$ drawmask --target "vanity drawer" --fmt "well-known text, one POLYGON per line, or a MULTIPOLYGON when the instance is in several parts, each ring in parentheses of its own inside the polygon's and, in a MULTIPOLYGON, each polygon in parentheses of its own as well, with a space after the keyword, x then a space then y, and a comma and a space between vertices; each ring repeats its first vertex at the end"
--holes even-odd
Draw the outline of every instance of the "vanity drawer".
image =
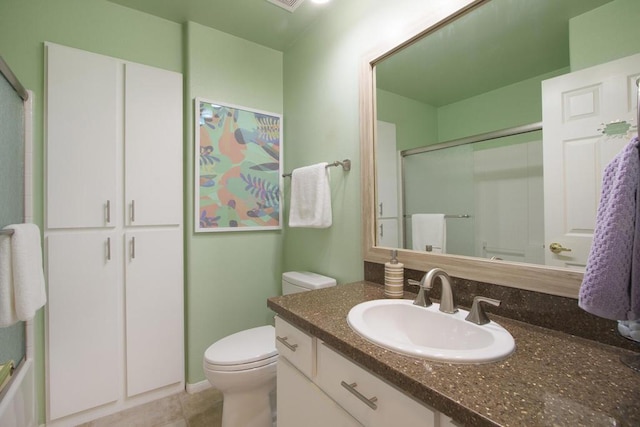
POLYGON ((432 427, 436 425, 436 412, 407 396, 392 386, 363 369, 328 347, 323 343, 319 341, 317 347, 317 373, 315 381, 318 386, 349 413, 361 423, 369 427, 397 425, 432 427))
POLYGON ((275 317, 276 338, 276 347, 280 356, 285 358, 305 375, 309 378, 313 378, 315 374, 315 355, 316 339, 287 322, 278 316, 275 317))

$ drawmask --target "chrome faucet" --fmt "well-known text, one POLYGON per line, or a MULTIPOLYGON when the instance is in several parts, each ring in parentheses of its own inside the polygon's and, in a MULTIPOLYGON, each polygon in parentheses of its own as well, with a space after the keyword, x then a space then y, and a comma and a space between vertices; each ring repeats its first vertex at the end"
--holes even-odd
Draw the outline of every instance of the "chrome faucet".
POLYGON ((439 276, 442 286, 442 293, 439 310, 445 313, 452 314, 458 311, 455 304, 453 292, 451 284, 451 278, 445 271, 439 268, 434 268, 427 273, 421 281, 421 289, 423 286, 426 292, 432 290, 434 279, 439 276))

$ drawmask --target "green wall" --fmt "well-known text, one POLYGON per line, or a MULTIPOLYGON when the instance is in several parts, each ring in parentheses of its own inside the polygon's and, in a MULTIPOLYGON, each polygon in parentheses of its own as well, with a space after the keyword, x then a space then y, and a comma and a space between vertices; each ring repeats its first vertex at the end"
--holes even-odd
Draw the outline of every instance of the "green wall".
POLYGON ((538 122, 542 120, 542 108, 541 81, 562 74, 568 70, 562 69, 513 84, 458 102, 438 108, 438 142, 443 142, 465 137, 527 124, 538 122))
MULTIPOLYGON (((198 97, 218 102, 239 105, 279 114, 283 112, 283 70, 282 53, 189 21, 185 28, 185 63, 187 83, 185 93, 185 130, 187 134, 185 148, 186 203, 185 210, 187 285, 186 289, 187 383, 194 383, 205 380, 202 368, 202 357, 207 347, 217 340, 233 332, 273 322, 273 313, 266 306, 266 299, 281 292, 283 241, 283 231, 253 231, 194 234, 194 190, 191 178, 194 174, 193 146, 194 98, 198 97)), ((285 138, 283 145, 285 153, 301 142, 285 138)), ((283 120, 285 127, 289 118, 285 116, 283 120)))
POLYGON ((377 90, 376 95, 377 115, 378 119, 384 121, 396 124, 396 146, 399 151, 422 146, 434 144, 438 143, 438 125, 437 108, 431 106, 412 99, 408 98, 383 90, 377 90))
MULTIPOLYGON (((180 25, 101 0, 0 0, 0 53, 24 86, 34 92, 34 109, 33 113, 34 133, 34 220, 42 229, 43 223, 43 111, 44 65, 44 40, 179 72, 182 72, 182 31, 180 25)), ((42 309, 35 318, 36 379, 40 422, 44 422, 44 319, 42 309)))
POLYGON ((398 151, 451 140, 540 121, 542 112, 540 85, 541 81, 566 73, 630 55, 639 52, 640 26, 636 21, 640 13, 640 2, 636 0, 616 0, 601 7, 572 19, 570 23, 570 57, 571 67, 561 69, 448 105, 437 108, 385 91, 378 90, 378 119, 397 124, 398 151))
POLYGON ((353 161, 352 172, 344 173, 338 168, 331 168, 333 226, 325 230, 287 228, 284 243, 283 270, 306 269, 334 277, 341 283, 363 279, 363 270, 361 250, 362 234, 362 219, 360 193, 359 130, 359 74, 364 55, 381 45, 395 39, 400 30, 415 22, 417 17, 431 11, 434 19, 454 9, 451 1, 440 0, 428 2, 411 0, 371 0, 367 1, 336 1, 328 15, 324 15, 286 51, 284 57, 285 97, 285 136, 289 145, 285 152, 285 163, 288 169, 318 162, 349 158, 353 161))
MULTIPOLYGON (((358 87, 360 66, 363 56, 373 48, 394 39, 397 29, 413 25, 416 17, 440 7, 452 7, 448 1, 382 0, 336 2, 330 14, 323 15, 284 54, 193 23, 183 26, 102 0, 0 0, 0 52, 26 87, 34 91, 35 221, 42 227, 43 209, 43 42, 48 41, 184 73, 185 80, 185 247, 187 367, 187 382, 193 383, 204 379, 201 367, 202 352, 212 342, 227 333, 272 321, 264 299, 280 292, 281 271, 305 269, 332 276, 342 283, 362 279, 358 87), (350 158, 353 162, 352 172, 345 173, 339 168, 331 168, 333 226, 325 230, 286 228, 282 231, 193 234, 193 99, 197 96, 284 114, 284 166, 286 170, 318 162, 350 158)), ((36 320, 36 362, 41 422, 44 418, 44 349, 43 317, 41 312, 36 320)), ((451 107, 438 113, 440 139, 454 136, 460 123, 448 118, 457 109, 473 109, 473 103, 451 107)), ((413 141, 424 131, 426 140, 434 139, 433 114, 429 107, 419 107, 429 112, 423 128, 408 129, 403 141, 413 141)), ((639 8, 636 0, 615 0, 626 9, 625 20, 638 15, 627 12, 639 8)), ((603 24, 598 21, 581 28, 576 24, 572 30, 588 35, 603 24)), ((286 209, 290 184, 286 180, 284 190, 286 209)), ((619 19, 612 21, 612 31, 622 28, 619 19)), ((623 35, 625 46, 639 39, 623 35)), ((621 24, 637 32, 635 24, 621 24)), ((608 52, 610 42, 599 52, 608 52)))
POLYGON ((616 0, 592 11, 579 16, 570 21, 570 58, 571 70, 575 71, 631 55, 639 52, 640 32, 639 18, 640 14, 640 0, 616 0))
MULTIPOLYGON (((43 136, 44 40, 183 73, 185 80, 185 250, 186 356, 187 382, 192 383, 205 380, 202 370, 202 356, 206 347, 228 333, 271 322, 273 315, 266 307, 266 298, 280 292, 282 245, 282 232, 207 233, 195 235, 193 231, 193 98, 197 96, 278 113, 283 112, 282 53, 196 24, 180 25, 102 0, 35 0, 11 1, 1 0, 0 5, 0 53, 12 68, 25 87, 34 91, 34 147, 35 217, 38 224, 43 227, 43 136)), ((40 422, 44 421, 44 317, 41 311, 36 319, 36 371, 40 422)))

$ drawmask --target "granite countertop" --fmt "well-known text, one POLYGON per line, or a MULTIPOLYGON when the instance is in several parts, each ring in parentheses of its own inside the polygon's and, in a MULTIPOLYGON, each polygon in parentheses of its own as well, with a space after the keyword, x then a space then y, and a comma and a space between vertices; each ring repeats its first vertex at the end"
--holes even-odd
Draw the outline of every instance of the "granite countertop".
MULTIPOLYGON (((365 301, 384 298, 383 286, 363 281, 315 291, 269 298, 268 307, 293 324, 315 336, 385 380, 464 425, 475 426, 640 426, 640 374, 620 363, 619 357, 633 352, 494 315, 488 314, 512 334, 516 343, 516 351, 504 361, 480 365, 465 365, 434 362, 401 355, 370 343, 351 330, 345 319, 352 306, 365 301)), ((412 298, 414 294, 406 293, 405 298, 412 298)))

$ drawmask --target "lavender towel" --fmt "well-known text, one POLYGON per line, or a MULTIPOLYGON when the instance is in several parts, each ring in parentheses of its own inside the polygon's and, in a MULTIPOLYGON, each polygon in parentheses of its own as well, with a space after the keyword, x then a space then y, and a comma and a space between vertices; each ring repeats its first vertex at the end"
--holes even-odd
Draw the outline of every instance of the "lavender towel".
POLYGON ((601 197, 597 215, 593 241, 579 295, 579 305, 582 309, 598 316, 614 320, 633 320, 640 319, 640 155, 638 138, 634 138, 606 167, 603 178, 601 197))

